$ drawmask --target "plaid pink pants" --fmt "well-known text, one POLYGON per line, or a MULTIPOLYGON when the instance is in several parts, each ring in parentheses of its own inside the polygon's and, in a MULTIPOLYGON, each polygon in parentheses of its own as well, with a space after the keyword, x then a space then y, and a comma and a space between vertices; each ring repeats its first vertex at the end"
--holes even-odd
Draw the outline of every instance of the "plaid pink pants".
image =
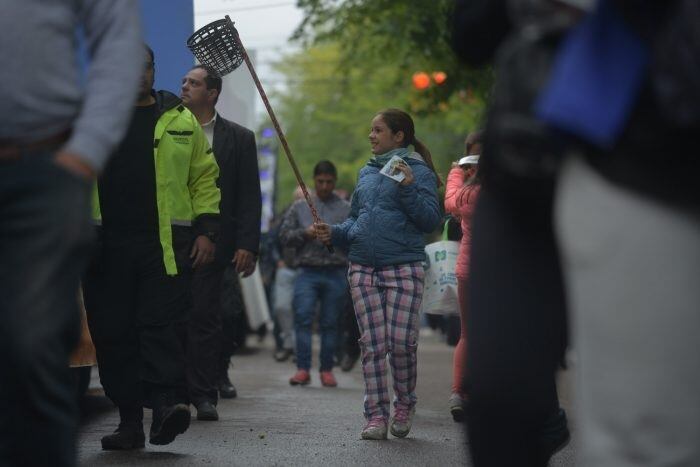
POLYGON ((361 335, 359 342, 362 350, 362 363, 365 386, 364 407, 364 414, 367 419, 378 418, 388 419, 390 413, 389 394, 387 382, 387 354, 393 377, 394 408, 412 409, 416 402, 415 388, 417 377, 417 348, 419 317, 423 288, 424 273, 422 263, 416 262, 391 266, 376 268, 355 264, 350 265, 348 275, 355 312, 361 335))

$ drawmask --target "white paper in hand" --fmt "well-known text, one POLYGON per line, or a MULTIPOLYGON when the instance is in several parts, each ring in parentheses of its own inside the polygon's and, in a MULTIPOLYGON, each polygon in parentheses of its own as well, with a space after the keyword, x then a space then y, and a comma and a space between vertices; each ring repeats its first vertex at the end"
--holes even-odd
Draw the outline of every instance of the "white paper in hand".
POLYGON ((401 157, 397 156, 393 156, 385 165, 380 171, 380 173, 400 183, 405 179, 405 174, 397 168, 399 164, 406 165, 406 163, 401 157))

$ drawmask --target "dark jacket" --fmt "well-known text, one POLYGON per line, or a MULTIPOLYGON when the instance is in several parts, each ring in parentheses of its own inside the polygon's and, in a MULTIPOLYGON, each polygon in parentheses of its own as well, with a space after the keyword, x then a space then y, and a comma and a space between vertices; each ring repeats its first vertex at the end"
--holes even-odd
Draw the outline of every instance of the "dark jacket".
POLYGON ((254 133, 246 128, 223 118, 218 114, 214 128, 213 149, 220 171, 218 184, 221 191, 221 202, 220 207, 221 229, 217 244, 216 259, 222 263, 230 263, 237 249, 244 249, 257 254, 259 249, 261 214, 261 196, 256 143, 254 133))
MULTIPOLYGON (((151 91, 156 103, 156 122, 152 142, 144 148, 147 152, 153 151, 155 200, 157 205, 157 227, 163 254, 164 265, 168 275, 176 275, 179 267, 177 257, 180 246, 189 244, 192 236, 218 232, 219 225, 220 191, 216 185, 219 171, 206 138, 195 116, 183 106, 180 99, 168 91, 151 91)), ((103 184, 104 177, 109 175, 110 168, 108 165, 102 177, 93 187, 92 217, 96 224, 102 224, 101 203, 111 190, 127 189, 103 184)), ((106 224, 107 232, 112 228, 106 224)))
MULTIPOLYGON (((696 25, 700 14, 697 0, 654 2, 648 0, 608 0, 626 24, 650 49, 646 75, 621 134, 611 149, 600 149, 578 140, 564 141, 569 147, 580 143, 584 155, 600 174, 617 184, 677 205, 695 208, 700 205, 700 191, 696 173, 697 158, 695 148, 700 125, 700 80, 700 34, 696 25)), ((542 0, 455 0, 452 45, 456 53, 470 65, 477 66, 495 60, 499 71, 491 100, 483 151, 490 156, 480 160, 480 170, 486 186, 499 178, 512 184, 517 176, 524 180, 522 171, 540 167, 555 168, 561 158, 561 134, 530 135, 524 131, 538 130, 541 123, 531 115, 534 100, 549 81, 549 71, 557 52, 559 40, 553 40, 552 28, 574 23, 581 15, 561 2, 542 0), (507 153, 500 149, 516 147, 519 151, 507 153), (512 133, 522 129, 523 134, 512 133), (560 143, 553 148, 551 142, 560 143)), ((530 192, 531 184, 525 179, 524 188, 530 192)))
POLYGON ((380 267, 420 261, 424 261, 425 257, 423 235, 434 231, 441 221, 442 215, 437 193, 437 178, 431 169, 421 160, 410 157, 407 161, 414 173, 415 181, 407 186, 401 186, 395 181, 381 174, 378 167, 367 165, 360 170, 357 186, 352 198, 350 217, 344 223, 332 226, 332 240, 334 245, 349 249, 348 259, 352 262, 367 266, 380 267))
MULTIPOLYGON (((347 258, 346 253, 337 248, 333 253, 329 252, 326 246, 316 239, 310 240, 305 237, 304 230, 313 224, 313 218, 306 200, 302 199, 294 202, 285 214, 279 231, 280 241, 285 247, 296 248, 295 264, 300 267, 324 267, 328 266, 347 267, 347 258)), ((350 209, 350 204, 333 193, 328 200, 323 201, 313 194, 312 200, 318 212, 319 217, 325 222, 332 224, 343 222, 347 219, 350 209)))

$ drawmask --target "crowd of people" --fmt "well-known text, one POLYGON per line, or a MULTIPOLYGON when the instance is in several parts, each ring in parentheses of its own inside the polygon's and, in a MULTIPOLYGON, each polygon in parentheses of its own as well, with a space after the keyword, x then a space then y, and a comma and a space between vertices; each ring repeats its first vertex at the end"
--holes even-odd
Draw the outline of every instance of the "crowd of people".
MULTIPOLYGON (((312 336, 316 314, 320 336, 319 379, 323 387, 337 387, 333 367, 349 370, 359 358, 364 382, 364 418, 359 437, 371 441, 409 435, 415 414, 420 315, 424 286, 425 239, 450 215, 459 220, 462 235, 456 269, 461 334, 454 355, 449 411, 455 421, 465 421, 469 450, 475 466, 544 466, 570 439, 567 417, 559 402, 555 377, 569 347, 569 320, 576 339, 581 465, 695 465, 700 463, 700 382, 695 341, 700 325, 696 279, 700 259, 698 192, 687 147, 696 141, 700 122, 697 62, 676 48, 698 51, 698 2, 578 2, 457 0, 453 20, 454 51, 473 67, 495 62, 499 73, 483 128, 467 135, 464 155, 452 164, 441 199, 442 181, 409 113, 393 108, 378 111, 370 121, 369 156, 348 202, 336 189, 337 171, 332 161, 319 161, 313 169, 314 193, 301 195, 280 215, 271 232, 274 281, 270 288, 278 361, 296 359, 289 385, 304 386, 312 382, 312 336), (600 100, 601 82, 614 90, 600 100), (661 181, 658 175, 660 154, 666 157, 661 181)), ((254 274, 260 252, 261 199, 255 135, 216 112, 223 81, 214 70, 198 65, 184 71, 179 95, 153 89, 157 56, 141 39, 136 1, 57 1, 50 10, 43 1, 13 1, 0 20, 0 80, 14 90, 0 102, 1 317, 0 346, 7 358, 0 390, 0 465, 75 465, 76 407, 66 361, 79 336, 77 294, 80 284, 103 390, 119 411, 119 425, 100 441, 104 450, 131 450, 145 447, 144 408, 153 410, 148 442, 164 446, 189 429, 192 405, 199 420, 216 422, 218 397, 237 397, 228 369, 244 324, 240 278, 254 274), (71 34, 83 26, 91 59, 83 96, 75 68, 78 51, 71 34), (11 50, 9 37, 17 38, 29 53, 11 50)))

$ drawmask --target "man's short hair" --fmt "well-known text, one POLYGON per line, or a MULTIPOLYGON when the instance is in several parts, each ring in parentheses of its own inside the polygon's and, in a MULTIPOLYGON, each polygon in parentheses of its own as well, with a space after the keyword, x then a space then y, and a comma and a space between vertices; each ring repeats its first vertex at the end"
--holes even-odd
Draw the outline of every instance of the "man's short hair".
POLYGON ((212 70, 208 67, 201 64, 199 64, 192 67, 192 70, 197 69, 203 69, 206 73, 205 82, 207 90, 214 89, 217 91, 217 96, 214 103, 217 102, 222 90, 222 79, 212 70))
POLYGON ((332 175, 335 178, 337 178, 337 171, 335 165, 331 162, 327 160, 324 160, 317 163, 314 168, 313 175, 315 177, 322 174, 332 175))

